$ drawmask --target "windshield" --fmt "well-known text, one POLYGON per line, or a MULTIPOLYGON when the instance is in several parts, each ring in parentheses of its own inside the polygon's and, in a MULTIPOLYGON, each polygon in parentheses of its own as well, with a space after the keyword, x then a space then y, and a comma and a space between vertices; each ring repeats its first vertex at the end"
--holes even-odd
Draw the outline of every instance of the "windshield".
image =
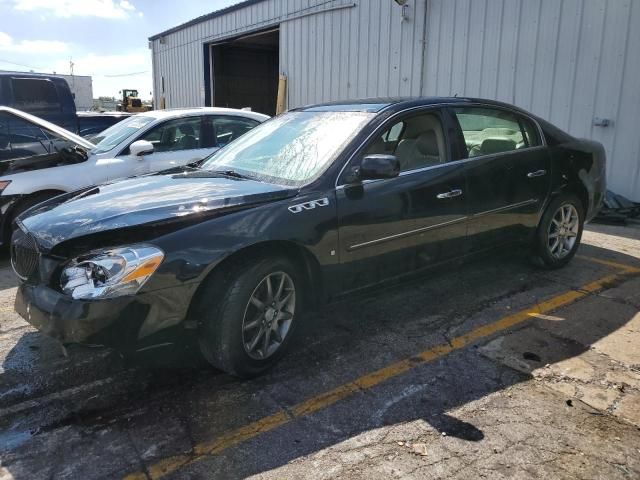
POLYGON ((329 166, 341 149, 375 114, 356 112, 290 112, 274 118, 249 131, 209 158, 200 168, 207 170, 233 170, 260 180, 296 186, 301 186, 315 179, 329 166))
POLYGON ((109 151, 126 139, 136 133, 145 126, 156 119, 153 117, 135 115, 115 124, 102 132, 91 140, 97 145, 92 153, 103 153, 109 151))

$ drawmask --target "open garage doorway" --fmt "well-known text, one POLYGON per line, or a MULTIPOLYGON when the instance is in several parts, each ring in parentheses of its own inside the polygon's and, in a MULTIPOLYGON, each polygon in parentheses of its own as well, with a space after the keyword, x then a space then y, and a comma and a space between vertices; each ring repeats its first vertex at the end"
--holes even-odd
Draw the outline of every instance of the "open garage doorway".
POLYGON ((226 41, 207 45, 209 52, 205 57, 208 61, 205 70, 205 100, 207 105, 219 107, 240 108, 249 107, 254 111, 271 115, 276 114, 279 64, 279 30, 275 29, 254 33, 226 41))

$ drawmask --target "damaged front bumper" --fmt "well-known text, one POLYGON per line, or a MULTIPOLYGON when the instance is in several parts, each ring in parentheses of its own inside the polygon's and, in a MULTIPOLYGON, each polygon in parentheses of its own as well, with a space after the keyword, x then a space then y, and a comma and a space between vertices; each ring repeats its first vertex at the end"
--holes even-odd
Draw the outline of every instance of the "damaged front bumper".
POLYGON ((171 289, 171 293, 163 291, 101 300, 76 300, 42 284, 34 285, 24 283, 19 286, 15 302, 15 311, 29 323, 43 333, 65 344, 73 343, 102 345, 125 351, 132 351, 162 343, 167 343, 167 333, 174 336, 168 340, 175 340, 175 328, 183 326, 187 308, 184 300, 189 294, 184 287, 171 289))

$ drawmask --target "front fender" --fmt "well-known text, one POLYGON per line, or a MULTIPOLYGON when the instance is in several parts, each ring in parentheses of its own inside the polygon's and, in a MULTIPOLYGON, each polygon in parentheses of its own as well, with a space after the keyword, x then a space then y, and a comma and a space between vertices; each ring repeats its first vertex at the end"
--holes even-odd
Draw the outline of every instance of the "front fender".
POLYGON ((306 202, 306 196, 300 196, 255 207, 248 210, 238 211, 177 230, 157 238, 152 242, 167 253, 163 263, 148 284, 148 289, 163 289, 179 283, 201 283, 219 265, 232 256, 262 244, 277 243, 299 247, 311 255, 321 271, 338 264, 337 248, 338 242, 334 198, 327 195, 321 196, 311 194, 315 198, 326 198, 328 202, 320 202, 323 206, 294 213, 288 208, 306 202))

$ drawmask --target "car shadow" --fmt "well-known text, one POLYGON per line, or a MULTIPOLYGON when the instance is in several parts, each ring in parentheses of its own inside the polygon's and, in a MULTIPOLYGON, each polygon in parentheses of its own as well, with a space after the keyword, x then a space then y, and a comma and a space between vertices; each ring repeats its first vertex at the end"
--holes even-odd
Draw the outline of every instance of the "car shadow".
MULTIPOLYGON (((275 430, 259 435, 241 446, 203 459, 184 469, 186 475, 207 472, 232 478, 242 478, 275 469, 303 456, 307 456, 383 426, 401 425, 418 420, 425 422, 438 432, 470 442, 482 441, 486 434, 477 426, 453 416, 450 412, 464 405, 533 378, 531 371, 563 361, 589 351, 591 345, 622 327, 633 318, 638 309, 632 307, 621 317, 605 310, 599 315, 586 316, 578 313, 560 318, 553 315, 534 317, 516 328, 497 334, 507 336, 522 333, 528 336, 531 331, 541 332, 541 338, 524 347, 519 359, 526 367, 515 370, 480 354, 479 346, 488 343, 494 336, 429 363, 419 365, 410 371, 374 387, 368 392, 355 395, 305 418, 297 419, 275 430), (282 439, 292 440, 286 445, 294 447, 287 453, 283 453, 282 439), (548 348, 552 341, 561 344, 554 348, 548 348)), ((437 280, 427 280, 425 285, 418 282, 398 286, 390 306, 383 306, 381 301, 370 298, 345 303, 335 307, 317 319, 341 324, 350 329, 335 355, 344 355, 345 350, 351 348, 368 364, 375 363, 371 351, 369 356, 358 347, 377 336, 380 325, 370 324, 363 328, 360 320, 380 316, 387 308, 404 313, 413 296, 420 296, 424 288, 432 288, 437 280)), ((314 374, 301 365, 302 359, 309 352, 299 347, 284 371, 256 380, 264 388, 271 388, 279 382, 303 383, 302 376, 314 374)), ((638 259, 591 246, 583 246, 580 253, 595 258, 605 255, 620 263, 640 267, 638 259)), ((531 277, 544 278, 545 274, 521 265, 517 259, 502 259, 492 265, 507 274, 524 271, 531 277)), ((478 262, 462 268, 461 275, 467 279, 475 277, 473 268, 487 268, 486 262, 478 262)), ((316 338, 322 330, 320 320, 307 333, 308 338, 316 338)), ((587 283, 612 271, 605 269, 582 282, 587 283)), ((328 361, 315 367, 335 372, 335 367, 327 366, 328 361)), ((400 318, 393 323, 402 324, 404 319, 400 318)))
MULTIPOLYGON (((180 426, 169 447, 142 460, 148 465, 170 456, 184 453, 177 446, 204 443, 281 409, 289 413, 296 404, 399 360, 409 357, 473 328, 492 323, 505 314, 524 308, 542 299, 595 280, 612 272, 612 268, 578 259, 564 270, 553 272, 535 270, 516 256, 501 256, 472 262, 462 267, 445 269, 334 304, 310 315, 291 353, 269 373, 249 381, 240 381, 202 365, 191 352, 174 360, 179 367, 149 370, 149 365, 128 367, 119 363, 92 372, 92 367, 111 360, 91 352, 78 363, 85 376, 80 380, 70 375, 56 379, 57 388, 86 383, 95 378, 131 368, 144 371, 144 381, 133 381, 98 410, 83 412, 76 408, 49 427, 107 428, 122 436, 123 442, 134 441, 136 451, 148 451, 162 432, 167 418, 178 417, 180 426), (150 428, 156 432, 138 437, 135 432, 147 432, 150 428)), ((357 392, 330 406, 293 420, 228 449, 189 464, 179 471, 185 476, 205 475, 209 478, 241 478, 275 469, 303 456, 309 455, 380 427, 421 420, 439 432, 471 442, 481 442, 487 434, 478 427, 451 414, 454 409, 532 378, 531 374, 509 368, 482 355, 477 345, 471 345, 392 377, 368 390, 357 392)), ((533 367, 553 364, 585 352, 595 342, 624 326, 633 317, 629 315, 574 316, 561 319, 563 337, 580 336, 580 342, 567 340, 561 348, 523 351, 522 359, 533 367)), ((23 353, 49 341, 32 332, 24 335, 2 362, 1 386, 7 372, 16 372, 21 362, 30 366, 30 373, 41 379, 57 368, 42 352, 54 356, 53 345, 26 360, 23 353)), ((638 259, 598 247, 583 244, 579 254, 591 257, 605 257, 623 264, 640 266, 638 259)), ((535 316, 511 331, 533 328, 545 333, 556 329, 560 319, 535 316)), ((3 465, 16 479, 29 477, 28 466, 22 463, 13 472, 11 464, 3 465)))

